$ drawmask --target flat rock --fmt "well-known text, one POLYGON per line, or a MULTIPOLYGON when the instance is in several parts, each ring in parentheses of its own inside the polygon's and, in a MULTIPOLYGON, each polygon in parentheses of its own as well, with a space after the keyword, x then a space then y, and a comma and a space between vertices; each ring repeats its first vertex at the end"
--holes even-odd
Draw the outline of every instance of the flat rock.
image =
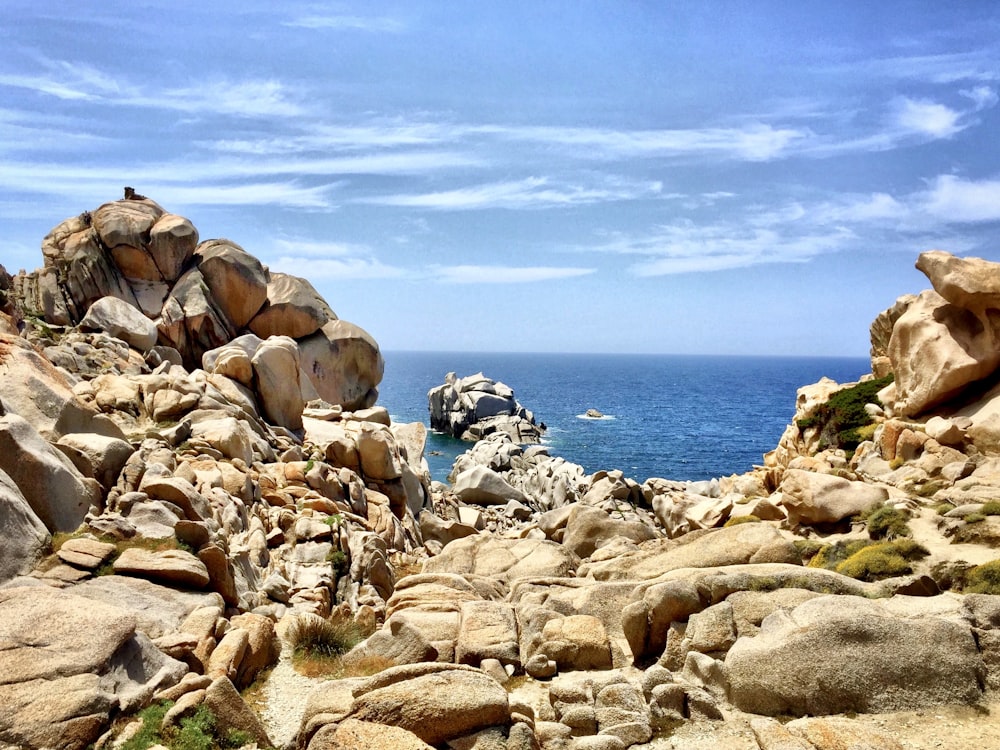
POLYGON ((204 588, 209 584, 210 578, 206 566, 193 555, 182 550, 168 550, 160 552, 153 552, 136 547, 126 549, 114 562, 113 567, 116 573, 135 576, 165 583, 195 588, 204 588))

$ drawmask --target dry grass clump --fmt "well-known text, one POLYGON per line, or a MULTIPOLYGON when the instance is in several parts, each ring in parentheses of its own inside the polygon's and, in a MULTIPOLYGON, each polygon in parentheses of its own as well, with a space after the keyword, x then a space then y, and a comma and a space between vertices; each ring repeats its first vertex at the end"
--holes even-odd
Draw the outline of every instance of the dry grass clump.
POLYGON ((877 506, 860 515, 861 520, 865 522, 870 539, 883 539, 890 540, 913 535, 907 523, 910 516, 908 512, 897 508, 889 504, 877 506))
POLYGON ((362 640, 359 630, 353 621, 343 621, 335 622, 316 616, 298 616, 290 623, 285 636, 292 646, 295 653, 327 657, 336 656, 347 652, 362 640))

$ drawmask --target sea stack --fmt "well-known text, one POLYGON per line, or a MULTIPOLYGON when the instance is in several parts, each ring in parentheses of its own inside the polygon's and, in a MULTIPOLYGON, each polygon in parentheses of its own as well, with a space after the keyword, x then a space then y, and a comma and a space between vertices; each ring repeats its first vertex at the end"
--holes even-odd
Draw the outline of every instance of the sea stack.
POLYGON ((518 403, 511 388, 503 383, 488 378, 482 372, 459 379, 453 371, 446 375, 444 384, 428 391, 428 400, 431 428, 461 439, 474 442, 496 432, 507 433, 515 443, 523 444, 538 443, 545 430, 544 425, 536 424, 533 414, 518 403))

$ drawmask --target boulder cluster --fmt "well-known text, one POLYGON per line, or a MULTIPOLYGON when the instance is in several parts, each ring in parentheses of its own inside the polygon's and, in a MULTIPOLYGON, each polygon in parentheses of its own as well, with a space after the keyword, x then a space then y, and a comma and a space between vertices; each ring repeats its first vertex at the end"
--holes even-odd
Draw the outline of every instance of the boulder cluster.
POLYGON ((903 748, 894 735, 862 719, 869 714, 991 703, 1000 684, 1000 466, 994 308, 1000 265, 929 252, 919 262, 936 291, 901 299, 872 325, 873 376, 845 386, 827 380, 799 389, 793 420, 776 448, 752 472, 706 481, 632 480, 616 469, 589 474, 533 442, 523 426, 478 430, 480 420, 533 423, 508 388, 481 375, 449 381, 429 394, 434 426, 476 440, 456 461, 448 484, 430 481, 424 424, 396 424, 374 401, 382 365, 374 340, 337 318, 307 282, 271 272, 229 241, 200 242, 190 223, 135 195, 59 225, 43 243, 46 266, 33 273, 0 278, 0 745, 30 748, 121 747, 150 731, 148 710, 159 706, 154 728, 164 738, 208 711, 218 734, 243 747, 570 750, 660 747, 698 726, 709 747, 817 750, 851 747, 903 748), (323 679, 298 676, 301 695, 285 682, 300 632, 341 625, 355 634, 323 679))
POLYGON ((522 406, 515 398, 513 390, 503 383, 489 379, 481 372, 461 379, 453 372, 446 375, 444 384, 430 390, 428 396, 431 428, 460 439, 474 442, 497 432, 508 434, 517 443, 539 443, 546 425, 536 423, 533 414, 522 406))

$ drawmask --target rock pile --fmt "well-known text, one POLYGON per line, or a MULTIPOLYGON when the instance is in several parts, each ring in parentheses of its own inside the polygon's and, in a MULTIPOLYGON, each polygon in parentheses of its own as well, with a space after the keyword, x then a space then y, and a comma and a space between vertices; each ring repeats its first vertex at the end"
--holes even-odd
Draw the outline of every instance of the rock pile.
POLYGON ((276 736, 239 693, 263 677, 299 625, 349 624, 364 636, 300 705, 284 710, 289 748, 437 747, 547 750, 642 747, 686 726, 723 727, 734 748, 825 750, 852 746, 901 748, 893 737, 851 716, 991 701, 1000 685, 1000 604, 995 547, 1000 545, 1000 476, 988 323, 1000 267, 931 253, 920 258, 937 291, 902 300, 872 324, 873 370, 894 372, 897 381, 874 396, 870 382, 845 386, 826 381, 800 389, 794 418, 775 450, 751 473, 703 482, 633 481, 613 469, 592 474, 522 439, 531 420, 505 386, 478 376, 450 381, 430 394, 440 424, 456 426, 479 441, 457 459, 449 484, 431 483, 424 458, 425 426, 396 424, 373 401, 382 362, 370 337, 353 335, 305 282, 270 273, 229 241, 199 242, 191 224, 135 196, 61 224, 44 242, 45 269, 0 277, 0 473, 0 744, 31 748, 110 746, 140 732, 139 709, 162 705, 162 733, 207 707, 222 734, 238 729, 248 746, 269 747, 276 736), (472 429, 469 413, 509 427, 472 429), (980 363, 966 368, 951 346, 980 363))
POLYGON ((536 424, 533 414, 516 401, 513 390, 505 384, 490 379, 480 373, 460 379, 452 371, 446 375, 444 384, 428 391, 428 400, 431 427, 454 437, 475 442, 489 435, 499 432, 509 435, 514 442, 521 444, 538 443, 545 430, 544 424, 536 424))

